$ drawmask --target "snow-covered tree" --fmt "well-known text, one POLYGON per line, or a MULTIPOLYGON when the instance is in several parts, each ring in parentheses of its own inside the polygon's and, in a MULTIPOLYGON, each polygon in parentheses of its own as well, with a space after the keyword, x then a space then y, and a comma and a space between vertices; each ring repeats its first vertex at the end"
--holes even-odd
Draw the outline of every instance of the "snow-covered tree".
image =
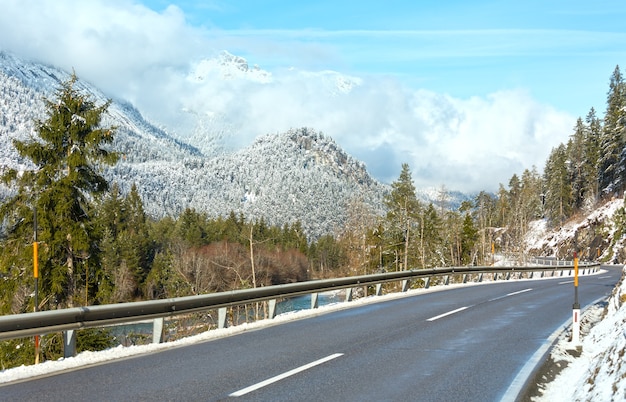
POLYGON ((18 279, 30 260, 28 244, 33 232, 34 208, 39 224, 39 239, 42 243, 40 268, 41 276, 41 294, 46 296, 49 306, 73 306, 80 278, 89 281, 89 270, 99 270, 99 231, 95 224, 94 198, 103 194, 108 188, 108 183, 101 173, 101 165, 115 163, 117 156, 108 146, 113 142, 114 129, 100 126, 102 116, 109 106, 109 101, 99 106, 75 88, 77 78, 74 74, 68 81, 62 83, 53 100, 46 100, 47 118, 36 122, 37 138, 24 141, 14 139, 13 144, 21 157, 30 161, 34 166, 33 170, 20 171, 13 169, 6 170, 2 176, 4 182, 8 185, 16 186, 16 193, 0 206, 0 217, 7 222, 8 232, 2 256, 11 277, 18 279))
POLYGON ((607 107, 605 115, 602 135, 600 144, 601 150, 599 177, 601 190, 609 194, 621 193, 626 187, 626 154, 624 150, 626 143, 624 136, 626 123, 626 86, 621 71, 617 65, 609 81, 609 90, 607 96, 607 107))

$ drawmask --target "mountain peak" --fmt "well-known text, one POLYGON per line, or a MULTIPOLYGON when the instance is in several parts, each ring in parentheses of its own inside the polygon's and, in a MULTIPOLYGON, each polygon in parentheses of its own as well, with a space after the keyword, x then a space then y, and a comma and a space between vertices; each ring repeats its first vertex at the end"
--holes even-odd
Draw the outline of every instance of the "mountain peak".
POLYGON ((195 64, 188 76, 188 79, 193 82, 200 82, 217 78, 224 80, 243 80, 262 83, 268 83, 272 81, 272 77, 271 73, 261 69, 256 65, 250 68, 246 59, 240 56, 234 55, 226 51, 222 51, 217 57, 202 60, 195 64))
MULTIPOLYGON (((214 217, 228 215, 232 210, 252 220, 264 218, 267 223, 280 226, 300 220, 308 236, 317 237, 342 227, 347 215, 348 202, 356 196, 376 209, 381 205, 386 187, 371 178, 362 163, 351 157, 336 144, 332 138, 309 128, 293 129, 283 133, 262 136, 251 145, 236 152, 207 156, 182 141, 174 140, 165 131, 155 127, 143 118, 140 112, 127 103, 113 100, 103 121, 104 125, 117 127, 113 148, 123 156, 117 164, 104 170, 104 175, 109 182, 117 182, 123 193, 127 193, 134 183, 142 199, 146 212, 153 217, 176 216, 187 208, 193 208, 214 217)), ((0 165, 19 169, 25 165, 12 144, 12 139, 28 139, 36 135, 33 121, 46 117, 43 97, 50 97, 69 74, 56 68, 24 61, 3 53, 0 56, 0 165)), ((100 90, 79 79, 77 87, 83 90, 99 104, 107 100, 100 90)), ((254 71, 247 68, 244 61, 236 57, 226 58, 227 64, 243 73, 254 71)), ((0 200, 12 190, 0 185, 0 200)))
POLYGON ((303 127, 296 129, 291 129, 281 134, 269 134, 258 138, 245 152, 256 152, 262 148, 281 149, 295 160, 297 155, 300 165, 306 169, 315 166, 326 169, 338 178, 344 177, 353 180, 362 185, 373 185, 375 181, 369 174, 364 163, 350 156, 330 137, 312 128, 303 127))

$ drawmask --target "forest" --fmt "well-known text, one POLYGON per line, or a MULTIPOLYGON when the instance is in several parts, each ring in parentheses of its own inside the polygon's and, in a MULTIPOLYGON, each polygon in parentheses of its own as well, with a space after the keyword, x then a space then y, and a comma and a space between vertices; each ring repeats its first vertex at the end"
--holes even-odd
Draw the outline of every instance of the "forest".
MULTIPOLYGON (((26 171, 4 168, 0 173, 3 182, 15 191, 0 206, 0 315, 91 305, 175 297, 317 279, 397 270, 447 266, 492 264, 494 250, 514 256, 524 251, 524 238, 530 222, 543 218, 554 228, 576 215, 590 211, 606 200, 623 194, 626 189, 626 86, 618 65, 610 76, 606 110, 602 117, 592 108, 584 118, 579 118, 567 143, 553 148, 541 174, 535 166, 515 175, 494 194, 482 191, 456 208, 451 208, 447 191, 443 186, 436 202, 426 204, 417 198, 410 168, 406 163, 384 198, 383 215, 358 198, 347 200, 349 214, 337 231, 312 238, 307 235, 300 220, 278 227, 234 212, 215 218, 189 207, 177 216, 153 217, 147 215, 135 184, 126 195, 118 182, 108 183, 101 173, 102 167, 114 165, 120 156, 113 148, 116 128, 101 125, 110 102, 99 105, 76 88, 76 75, 61 85, 54 98, 46 101, 47 118, 36 122, 37 140, 12 141, 21 158, 31 161, 37 169, 26 171), (35 285, 39 299, 32 298, 35 285)), ((7 343, 1 350, 11 350, 16 343, 7 343)), ((13 360, 5 356, 3 362, 13 360)))

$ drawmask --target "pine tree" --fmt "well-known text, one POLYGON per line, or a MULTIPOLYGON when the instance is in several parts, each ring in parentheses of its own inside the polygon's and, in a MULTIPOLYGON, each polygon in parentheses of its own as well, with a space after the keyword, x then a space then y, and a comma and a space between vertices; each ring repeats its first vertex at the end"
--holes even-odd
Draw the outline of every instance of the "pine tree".
POLYGON ((598 178, 599 163, 601 154, 600 147, 602 124, 600 120, 596 115, 595 109, 591 108, 585 119, 585 126, 583 146, 584 162, 583 168, 584 186, 586 192, 585 199, 582 206, 589 207, 597 201, 599 195, 598 178))
POLYGON ((409 248, 412 238, 417 233, 416 228, 418 221, 418 216, 420 208, 420 204, 416 196, 415 189, 408 164, 403 163, 399 179, 391 184, 392 189, 390 193, 385 196, 384 203, 388 210, 387 215, 387 220, 390 225, 390 230, 394 235, 394 244, 403 244, 403 269, 408 269, 409 261, 409 248))
POLYGON ((475 227, 474 222, 469 211, 464 215, 463 221, 461 239, 461 251, 460 260, 462 265, 475 265, 475 257, 476 253, 475 249, 475 245, 477 238, 477 231, 475 227))
POLYGON ((442 266, 446 265, 445 254, 445 247, 442 235, 442 220, 434 206, 431 202, 424 210, 421 215, 422 219, 419 235, 423 245, 420 251, 423 268, 429 267, 442 266))
POLYGON ((32 210, 36 208, 39 227, 39 239, 42 243, 40 250, 41 293, 51 306, 72 306, 81 277, 87 277, 88 270, 99 267, 99 244, 100 234, 94 222, 94 200, 108 190, 108 183, 99 171, 102 164, 114 164, 118 155, 110 150, 115 128, 105 128, 100 125, 102 116, 110 105, 110 101, 98 106, 86 95, 80 93, 76 88, 77 77, 73 74, 68 81, 62 83, 54 100, 45 100, 48 119, 36 122, 38 139, 12 142, 20 155, 33 163, 35 169, 27 171, 8 170, 3 175, 4 182, 9 185, 17 185, 16 194, 0 207, 0 217, 8 223, 8 237, 10 246, 3 249, 4 258, 8 256, 11 263, 9 269, 22 270, 31 264, 27 245, 32 237, 33 215, 32 210))
POLYGON ((559 225, 572 214, 573 199, 570 182, 570 175, 567 166, 567 151, 565 145, 561 144, 557 148, 553 149, 547 161, 544 171, 545 199, 545 214, 549 221, 553 225, 559 225))
POLYGON ((607 96, 607 109, 604 118, 604 123, 601 141, 601 146, 602 154, 599 167, 600 190, 606 193, 621 193, 626 187, 626 154, 624 154, 624 150, 626 143, 624 136, 624 129, 626 122, 626 86, 618 65, 616 67, 610 79, 609 90, 607 96))
POLYGON ((567 144, 567 154, 568 168, 571 178, 571 185, 573 208, 577 210, 581 209, 583 205, 587 191, 590 190, 586 187, 587 181, 585 175, 586 170, 585 167, 586 160, 585 151, 585 136, 586 128, 581 118, 578 118, 573 134, 567 144))
POLYGON ((101 203, 99 221, 103 229, 103 236, 101 244, 102 256, 102 273, 93 281, 100 284, 98 296, 98 301, 104 303, 128 301, 139 293, 138 289, 144 282, 148 274, 155 250, 155 246, 150 238, 145 212, 135 184, 132 185, 130 193, 126 197, 122 197, 119 192, 119 187, 114 183, 108 197, 101 203))

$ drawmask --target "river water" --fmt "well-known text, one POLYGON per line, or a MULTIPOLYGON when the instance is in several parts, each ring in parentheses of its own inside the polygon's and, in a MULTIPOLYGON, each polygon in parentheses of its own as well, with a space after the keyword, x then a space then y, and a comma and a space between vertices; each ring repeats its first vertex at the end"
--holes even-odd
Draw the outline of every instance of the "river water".
MULTIPOLYGON (((145 322, 117 325, 109 327, 113 336, 115 336, 118 343, 125 346, 150 343, 152 339, 153 324, 151 321, 145 322)), ((311 294, 289 298, 278 302, 276 308, 276 315, 303 310, 311 308, 311 294)), ((345 297, 344 293, 340 291, 332 291, 318 294, 318 307, 336 303, 343 302, 345 297)), ((245 311, 242 307, 239 311, 240 316, 238 320, 239 324, 254 321, 254 312, 252 308, 247 310, 249 317, 246 321, 245 315, 245 311)), ((186 324, 178 322, 183 326, 186 324)))
MULTIPOLYGON (((289 312, 311 309, 311 295, 304 295, 287 299, 277 303, 276 310, 277 315, 289 312)), ((318 294, 318 305, 319 307, 330 304, 341 302, 343 301, 343 293, 339 292, 328 292, 324 293, 318 294)))

